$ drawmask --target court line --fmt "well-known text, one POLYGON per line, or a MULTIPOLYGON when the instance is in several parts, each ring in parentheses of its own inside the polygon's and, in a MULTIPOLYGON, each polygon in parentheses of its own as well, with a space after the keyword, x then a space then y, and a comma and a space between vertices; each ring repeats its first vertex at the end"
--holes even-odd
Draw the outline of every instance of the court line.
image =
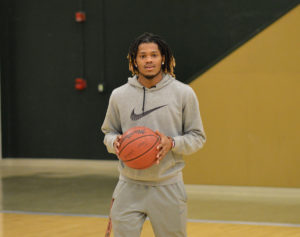
POLYGON ((11 214, 22 214, 37 215, 41 215, 58 216, 62 216, 79 217, 92 217, 103 218, 107 218, 109 217, 105 215, 89 214, 78 214, 64 213, 60 213, 42 212, 24 211, 20 211, 4 210, 0 210, 0 213, 6 214, 4 213, 11 214))
POLYGON ((300 228, 300 224, 285 223, 267 222, 260 222, 242 221, 235 221, 217 220, 208 220, 192 219, 188 219, 188 222, 197 223, 206 223, 223 224, 230 224, 247 225, 265 226, 291 227, 296 227, 300 228))
MULTIPOLYGON (((300 228, 300 224, 285 223, 267 222, 261 222, 241 221, 236 221, 216 220, 212 220, 192 219, 188 219, 188 222, 193 223, 202 223, 223 224, 229 224, 248 225, 265 226, 286 227, 295 227, 300 228)), ((15 214, 19 214, 38 215, 59 216, 81 217, 90 217, 103 218, 107 218, 109 217, 105 215, 87 214, 77 214, 61 213, 41 212, 21 211, 4 210, 0 210, 0 213, 15 214)))

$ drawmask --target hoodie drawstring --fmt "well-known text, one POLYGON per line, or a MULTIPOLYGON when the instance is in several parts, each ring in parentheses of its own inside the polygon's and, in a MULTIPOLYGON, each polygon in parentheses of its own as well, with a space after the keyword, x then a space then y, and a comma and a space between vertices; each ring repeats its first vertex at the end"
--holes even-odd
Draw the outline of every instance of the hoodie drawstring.
POLYGON ((145 87, 143 87, 144 92, 143 97, 143 104, 142 111, 144 114, 145 101, 145 90, 146 92, 145 87))

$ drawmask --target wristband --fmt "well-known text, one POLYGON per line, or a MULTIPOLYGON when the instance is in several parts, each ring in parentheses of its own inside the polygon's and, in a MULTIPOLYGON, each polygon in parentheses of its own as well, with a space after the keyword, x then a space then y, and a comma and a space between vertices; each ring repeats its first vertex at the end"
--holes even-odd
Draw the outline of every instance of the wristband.
POLYGON ((168 136, 169 139, 171 143, 171 148, 174 148, 175 146, 175 140, 171 137, 168 136))

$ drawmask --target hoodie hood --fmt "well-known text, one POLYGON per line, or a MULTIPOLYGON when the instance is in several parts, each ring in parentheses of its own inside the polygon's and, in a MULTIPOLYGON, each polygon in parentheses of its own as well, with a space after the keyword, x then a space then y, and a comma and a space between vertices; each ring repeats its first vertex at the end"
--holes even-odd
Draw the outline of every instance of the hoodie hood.
POLYGON ((150 88, 146 88, 138 81, 138 77, 137 75, 128 78, 128 83, 132 86, 143 89, 143 88, 147 90, 158 90, 166 86, 174 80, 174 79, 171 75, 167 74, 163 74, 163 76, 162 80, 157 83, 154 87, 150 88))
POLYGON ((155 91, 160 89, 166 86, 176 79, 172 78, 169 74, 163 74, 163 77, 161 81, 160 81, 154 86, 150 88, 147 88, 141 84, 138 80, 138 76, 129 77, 128 80, 128 84, 134 87, 139 88, 143 90, 143 91, 142 111, 143 115, 145 111, 146 95, 146 91, 155 91))

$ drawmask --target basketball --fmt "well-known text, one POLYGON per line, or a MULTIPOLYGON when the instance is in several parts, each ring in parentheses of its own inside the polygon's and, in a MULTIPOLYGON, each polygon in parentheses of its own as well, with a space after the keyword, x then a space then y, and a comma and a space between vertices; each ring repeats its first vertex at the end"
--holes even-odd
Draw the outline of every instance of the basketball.
POLYGON ((119 158, 129 167, 136 169, 145 169, 153 165, 157 159, 156 156, 158 152, 157 147, 160 142, 160 137, 155 132, 150 129, 146 127, 140 127, 134 127, 125 132, 122 136, 120 140, 119 153, 119 158))

